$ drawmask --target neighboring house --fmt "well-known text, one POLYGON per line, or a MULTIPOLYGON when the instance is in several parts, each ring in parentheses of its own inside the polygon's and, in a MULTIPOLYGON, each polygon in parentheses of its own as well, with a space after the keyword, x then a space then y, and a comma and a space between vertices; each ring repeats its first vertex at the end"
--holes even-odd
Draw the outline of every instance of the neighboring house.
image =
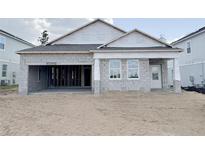
MULTIPOLYGON (((180 53, 179 63, 180 67, 182 86, 182 87, 195 86, 205 86, 205 27, 204 27, 200 29, 187 35, 172 43, 170 44, 174 47, 182 48, 185 52, 180 53)), ((172 71, 172 67, 169 67, 169 81, 172 81, 172 71)), ((168 83, 172 84, 172 82, 168 83)), ((170 65, 172 66, 171 62, 170 65)))
POLYGON ((175 91, 180 93, 181 89, 179 68, 177 58, 182 50, 178 48, 173 48, 168 44, 161 41, 147 34, 136 29, 130 32, 126 32, 104 21, 98 19, 52 41, 45 46, 40 46, 16 52, 21 56, 21 65, 20 69, 21 73, 21 78, 19 88, 20 94, 26 94, 33 92, 51 88, 89 88, 96 94, 107 91, 111 91, 115 90, 120 91, 131 91, 136 90, 149 91, 152 89, 168 88, 167 60, 174 59, 174 70, 175 91))
POLYGON ((22 49, 34 47, 34 45, 11 34, 0 29, 0 85, 9 85, 18 84, 19 68, 20 60, 20 56, 16 54, 16 51, 22 50, 22 49))

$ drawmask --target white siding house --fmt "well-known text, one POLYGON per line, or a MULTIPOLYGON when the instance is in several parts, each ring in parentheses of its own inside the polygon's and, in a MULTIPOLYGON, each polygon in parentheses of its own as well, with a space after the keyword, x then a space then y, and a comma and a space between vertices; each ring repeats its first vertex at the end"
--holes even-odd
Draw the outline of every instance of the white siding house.
POLYGON ((19 38, 2 30, 0 30, 0 85, 4 85, 7 84, 11 85, 14 84, 18 84, 19 68, 20 60, 20 56, 16 54, 16 51, 32 47, 34 47, 34 45, 19 38))
MULTIPOLYGON (((182 49, 185 51, 180 53, 179 61, 181 76, 181 81, 182 87, 195 86, 203 86, 205 83, 205 27, 202 28, 176 41, 172 43, 172 47, 177 47, 182 49)), ((169 84, 173 84, 170 81, 172 81, 172 67, 169 67, 169 80, 169 84)), ((172 66, 171 62, 169 63, 170 65, 168 66, 172 66)))

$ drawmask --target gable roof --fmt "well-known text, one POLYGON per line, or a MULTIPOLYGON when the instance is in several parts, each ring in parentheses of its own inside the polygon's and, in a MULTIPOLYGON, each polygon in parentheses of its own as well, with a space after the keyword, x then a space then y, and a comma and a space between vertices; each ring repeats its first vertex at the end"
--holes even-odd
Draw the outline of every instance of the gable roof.
POLYGON ((52 41, 51 40, 48 44, 47 42, 47 45, 50 45, 55 42, 63 38, 65 38, 65 37, 70 35, 84 28, 97 22, 101 22, 113 28, 118 30, 119 31, 124 32, 122 33, 126 33, 127 32, 109 23, 104 21, 105 20, 97 19, 84 25, 78 28, 73 30, 74 31, 71 31, 68 33, 62 36, 57 38, 52 41))
POLYGON ((193 32, 188 34, 189 35, 186 35, 183 37, 171 43, 171 45, 174 45, 189 38, 192 37, 193 37, 204 32, 205 32, 205 26, 193 32))
POLYGON ((148 34, 137 29, 135 29, 131 31, 113 40, 109 42, 104 44, 97 48, 101 48, 107 46, 107 45, 112 43, 116 41, 121 39, 122 38, 123 38, 132 33, 137 32, 145 36, 150 38, 151 39, 156 41, 162 44, 163 44, 168 47, 171 47, 171 45, 169 45, 169 44, 162 41, 152 36, 148 35, 148 34))
POLYGON ((18 37, 5 31, 1 29, 0 30, 0 34, 2 34, 12 38, 23 43, 33 47, 36 45, 33 45, 33 44, 18 37))
POLYGON ((182 50, 178 48, 166 47, 159 46, 153 47, 104 47, 99 49, 98 47, 103 44, 53 44, 55 45, 39 46, 32 48, 30 48, 18 51, 17 54, 38 53, 77 53, 81 53, 100 52, 109 52, 116 51, 120 52, 133 51, 174 51, 181 52, 182 50))

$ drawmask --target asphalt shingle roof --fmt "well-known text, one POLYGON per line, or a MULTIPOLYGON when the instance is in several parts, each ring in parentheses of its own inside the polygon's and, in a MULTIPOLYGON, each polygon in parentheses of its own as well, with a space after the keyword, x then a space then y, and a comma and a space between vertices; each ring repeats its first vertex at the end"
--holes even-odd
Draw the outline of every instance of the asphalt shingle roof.
POLYGON ((57 44, 55 45, 49 45, 43 46, 39 46, 32 48, 30 48, 22 50, 20 51, 87 51, 97 49, 98 45, 99 46, 103 44, 57 44))
POLYGON ((68 51, 66 52, 73 51, 82 51, 99 50, 157 50, 172 49, 176 49, 178 48, 166 47, 157 46, 155 47, 107 47, 99 48, 99 49, 97 48, 103 44, 56 44, 54 45, 39 46, 35 47, 26 49, 19 51, 19 53, 22 52, 26 51, 27 52, 49 51, 49 52, 68 51))

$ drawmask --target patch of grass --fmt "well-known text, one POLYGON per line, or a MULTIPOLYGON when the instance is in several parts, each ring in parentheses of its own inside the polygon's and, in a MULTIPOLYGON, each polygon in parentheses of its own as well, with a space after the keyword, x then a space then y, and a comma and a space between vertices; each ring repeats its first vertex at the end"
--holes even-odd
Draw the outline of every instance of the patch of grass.
POLYGON ((0 89, 4 90, 8 90, 17 89, 18 87, 18 85, 10 85, 6 86, 0 86, 0 89))
POLYGON ((12 85, 8 86, 0 86, 0 95, 7 95, 13 93, 17 93, 18 89, 18 85, 12 85))

